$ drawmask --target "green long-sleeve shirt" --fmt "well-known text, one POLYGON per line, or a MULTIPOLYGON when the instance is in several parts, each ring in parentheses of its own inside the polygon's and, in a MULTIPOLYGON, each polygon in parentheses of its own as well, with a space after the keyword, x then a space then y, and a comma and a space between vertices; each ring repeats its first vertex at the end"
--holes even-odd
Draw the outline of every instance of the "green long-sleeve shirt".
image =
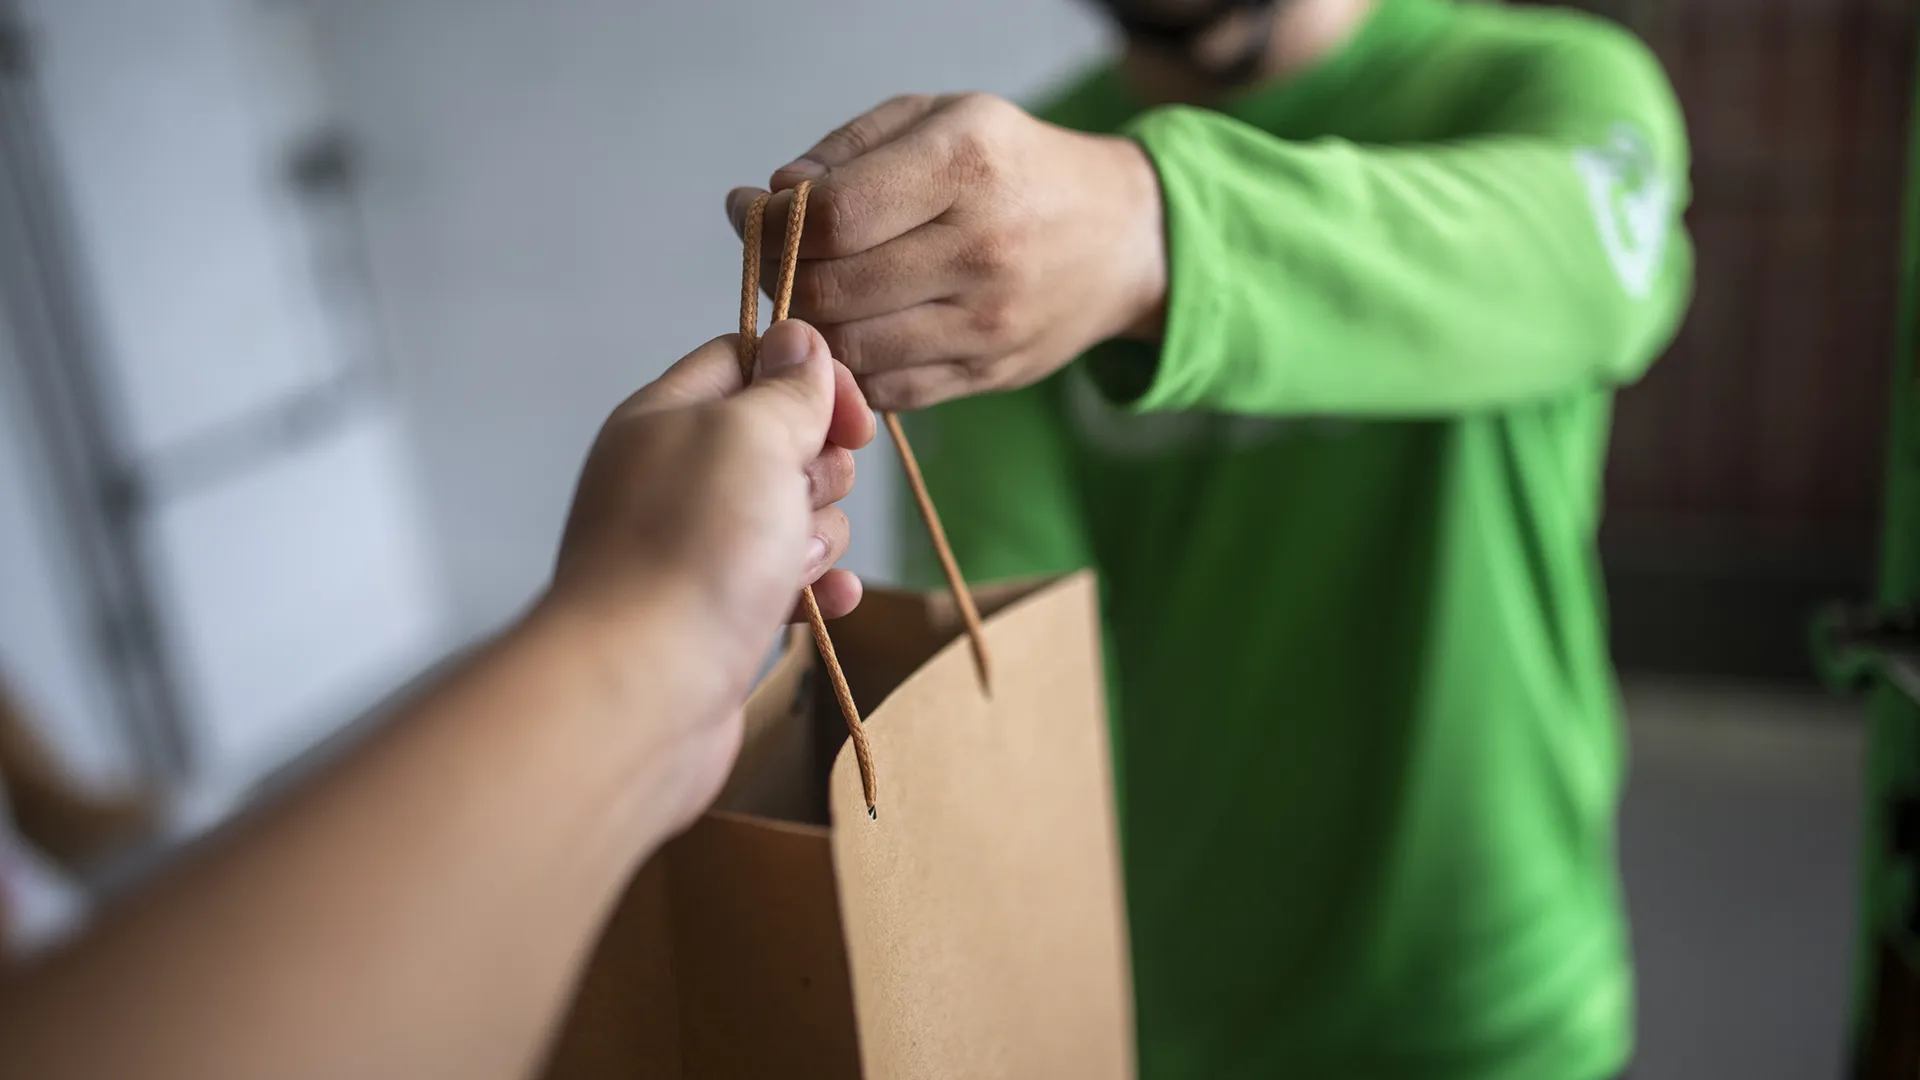
POLYGON ((1598 1079, 1622 1068, 1632 1045, 1631 975, 1614 851, 1614 815, 1624 765, 1594 546, 1612 387, 1638 376, 1673 334, 1690 290, 1691 250, 1677 221, 1688 197, 1684 127, 1657 62, 1627 33, 1581 14, 1424 0, 1385 0, 1351 43, 1307 75, 1209 109, 1139 106, 1111 69, 1092 73, 1046 114, 1067 127, 1131 135, 1148 150, 1163 183, 1170 270, 1167 324, 1158 347, 1109 342, 1035 388, 952 403, 918 418, 916 444, 965 571, 976 580, 1093 565, 1103 580, 1143 1077, 1598 1079))

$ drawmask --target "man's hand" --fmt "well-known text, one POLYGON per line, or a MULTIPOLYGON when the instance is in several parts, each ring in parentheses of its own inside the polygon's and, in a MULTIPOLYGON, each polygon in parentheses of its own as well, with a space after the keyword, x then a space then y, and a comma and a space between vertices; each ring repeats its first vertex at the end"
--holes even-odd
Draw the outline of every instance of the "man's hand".
MULTIPOLYGON (((849 522, 835 504, 850 492, 854 475, 852 452, 872 440, 875 421, 849 371, 831 358, 822 337, 806 324, 788 320, 773 327, 763 339, 755 381, 742 387, 734 335, 717 339, 692 352, 614 411, 600 434, 583 470, 545 607, 591 623, 617 690, 644 652, 679 680, 671 706, 688 710, 682 735, 717 735, 714 782, 723 777, 737 731, 732 722, 779 623, 791 614, 798 590, 810 582, 827 618, 843 616, 858 603, 862 585, 850 572, 830 568, 848 546, 849 522)), ((635 688, 659 710, 660 686, 635 688)))
MULTIPOLYGON (((837 130, 771 178, 775 195, 766 214, 767 257, 777 260, 793 185, 813 179, 792 310, 821 328, 835 355, 856 373, 875 408, 912 410, 959 396, 1022 386, 1043 378, 1095 343, 1118 336, 1157 337, 1166 293, 1166 264, 1158 176, 1143 150, 1129 140, 1082 134, 1042 122, 1000 98, 972 95, 894 98, 837 130)), ((758 189, 740 188, 728 195, 728 212, 738 232, 758 189)))

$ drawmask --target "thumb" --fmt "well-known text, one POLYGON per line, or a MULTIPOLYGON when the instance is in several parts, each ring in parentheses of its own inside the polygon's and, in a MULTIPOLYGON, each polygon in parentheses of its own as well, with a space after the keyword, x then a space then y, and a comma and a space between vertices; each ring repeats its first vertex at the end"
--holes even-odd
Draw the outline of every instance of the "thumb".
POLYGON ((835 372, 828 346, 818 332, 804 322, 789 319, 774 325, 762 339, 758 354, 758 366, 751 384, 728 402, 729 406, 748 411, 752 424, 779 430, 796 469, 815 459, 825 444, 835 401, 835 372))

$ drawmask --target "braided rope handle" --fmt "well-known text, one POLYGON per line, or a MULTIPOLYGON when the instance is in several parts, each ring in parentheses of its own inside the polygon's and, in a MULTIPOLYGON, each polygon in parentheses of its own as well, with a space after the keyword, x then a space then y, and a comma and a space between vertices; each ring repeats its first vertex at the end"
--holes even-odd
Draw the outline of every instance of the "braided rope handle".
MULTIPOLYGON (((886 412, 881 415, 894 444, 916 504, 966 628, 974 663, 983 691, 991 693, 991 667, 982 621, 950 546, 903 428, 895 414, 886 412)), ((802 602, 816 646, 824 663, 855 752, 870 818, 877 815, 877 783, 872 755, 865 728, 836 655, 811 586, 802 589, 802 602)), ((743 381, 751 381, 759 349, 758 308, 765 211, 772 195, 763 193, 752 203, 745 222, 740 317, 740 358, 743 381)), ((794 189, 774 294, 773 323, 787 318, 799 256, 799 245, 812 181, 803 181, 794 189)))

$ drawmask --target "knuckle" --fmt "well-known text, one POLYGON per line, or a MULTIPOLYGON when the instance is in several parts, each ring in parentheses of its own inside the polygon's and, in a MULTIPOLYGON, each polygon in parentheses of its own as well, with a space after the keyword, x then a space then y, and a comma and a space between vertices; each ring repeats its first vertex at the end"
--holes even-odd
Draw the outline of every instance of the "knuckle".
POLYGON ((825 504, 835 503, 846 497, 852 490, 855 478, 855 466, 850 453, 830 454, 823 458, 815 478, 815 491, 816 501, 825 504))
POLYGON ((1027 380, 1023 376, 1023 366, 1020 357, 1012 354, 997 354, 970 365, 970 372, 979 383, 986 386, 1005 387, 1024 385, 1027 380))
POLYGON ((960 365, 969 377, 976 379, 990 375, 1001 357, 988 355, 974 357, 961 361, 960 365))
POLYGON ((1002 278, 1015 268, 1018 261, 1014 250, 1017 245, 1015 239, 1005 231, 993 229, 976 234, 965 247, 960 257, 962 273, 974 280, 987 281, 1002 278))
POLYGON ((874 139, 873 124, 867 116, 861 116, 844 123, 830 132, 822 140, 822 145, 855 157, 866 151, 874 139))
POLYGON ((820 331, 827 344, 830 355, 856 375, 867 374, 863 344, 860 335, 843 326, 822 327, 820 331))
POLYGON ((988 187, 996 183, 1001 176, 1001 167, 997 159, 996 147, 989 133, 976 126, 969 125, 951 135, 948 155, 954 181, 972 188, 988 187))
POLYGON ((883 397, 889 410, 910 412, 928 408, 939 400, 937 390, 928 380, 921 378, 900 378, 888 381, 875 387, 875 395, 883 397))
POLYGON ((933 104, 934 98, 930 95, 922 93, 906 93, 889 98, 878 111, 894 111, 906 113, 923 113, 933 104))
POLYGON ((827 472, 833 490, 838 494, 843 494, 852 489, 856 476, 857 462, 852 453, 841 448, 836 448, 836 452, 827 456, 827 472))
POLYGON ((913 384, 905 397, 905 404, 901 407, 908 411, 917 411, 929 408, 943 400, 945 396, 938 391, 932 384, 913 384))
POLYGON ((791 307, 796 315, 811 320, 831 320, 842 293, 833 269, 819 263, 803 263, 796 269, 791 307))
POLYGON ((812 192, 808 203, 805 227, 814 247, 829 258, 850 254, 850 225, 846 196, 840 189, 824 186, 812 192))
POLYGON ((827 565, 837 562, 846 552, 851 542, 851 527, 844 512, 837 507, 826 507, 814 512, 812 523, 813 531, 827 542, 828 552, 827 565))
POLYGON ((1014 107, 1005 98, 989 93, 976 91, 963 93, 957 96, 954 102, 955 110, 978 122, 991 124, 1001 122, 1007 110, 1014 107))
POLYGON ((971 93, 960 96, 954 107, 954 114, 962 129, 976 133, 990 141, 1005 131, 1016 118, 1024 115, 1019 108, 1002 97, 984 93, 971 93))
POLYGON ((822 512, 825 525, 837 550, 844 550, 850 541, 851 526, 849 517, 844 510, 838 507, 829 507, 822 512))
POLYGON ((995 297, 981 300, 969 309, 969 327, 974 333, 990 339, 997 339, 1011 332, 1014 327, 1014 314, 1013 305, 1006 298, 995 297))

